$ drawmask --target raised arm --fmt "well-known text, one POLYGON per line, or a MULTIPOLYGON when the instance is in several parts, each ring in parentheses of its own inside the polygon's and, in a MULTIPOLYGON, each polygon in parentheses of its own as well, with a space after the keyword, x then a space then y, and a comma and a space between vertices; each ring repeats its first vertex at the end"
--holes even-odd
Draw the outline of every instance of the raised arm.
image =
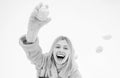
POLYGON ((49 22, 52 20, 47 16, 49 15, 48 6, 47 5, 43 5, 41 2, 38 6, 36 6, 29 19, 28 27, 28 31, 26 37, 28 42, 34 42, 36 39, 38 33, 40 29, 41 28, 49 22))
POLYGON ((49 22, 50 22, 51 19, 49 18, 48 17, 49 14, 48 7, 47 5, 43 5, 42 3, 40 4, 37 6, 36 6, 29 19, 28 28, 27 34, 23 35, 20 39, 19 43, 26 53, 27 56, 33 64, 38 65, 39 65, 39 66, 43 64, 44 58, 43 53, 42 55, 42 51, 39 45, 39 41, 37 36, 40 29, 42 27, 49 22))

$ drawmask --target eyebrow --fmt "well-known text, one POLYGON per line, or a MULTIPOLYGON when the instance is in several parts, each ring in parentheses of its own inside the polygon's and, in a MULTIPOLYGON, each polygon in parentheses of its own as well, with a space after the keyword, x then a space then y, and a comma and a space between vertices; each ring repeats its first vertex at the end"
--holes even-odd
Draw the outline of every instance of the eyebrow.
POLYGON ((58 46, 60 46, 60 44, 55 44, 58 46))
POLYGON ((69 45, 64 45, 66 47, 69 45))

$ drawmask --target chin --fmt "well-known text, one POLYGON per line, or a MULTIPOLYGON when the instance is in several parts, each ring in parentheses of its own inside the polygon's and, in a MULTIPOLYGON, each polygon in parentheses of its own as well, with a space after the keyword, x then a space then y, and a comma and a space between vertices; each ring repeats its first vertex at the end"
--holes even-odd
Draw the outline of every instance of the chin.
POLYGON ((56 62, 57 64, 62 65, 66 63, 67 63, 68 59, 64 58, 66 59, 60 60, 57 59, 56 62))

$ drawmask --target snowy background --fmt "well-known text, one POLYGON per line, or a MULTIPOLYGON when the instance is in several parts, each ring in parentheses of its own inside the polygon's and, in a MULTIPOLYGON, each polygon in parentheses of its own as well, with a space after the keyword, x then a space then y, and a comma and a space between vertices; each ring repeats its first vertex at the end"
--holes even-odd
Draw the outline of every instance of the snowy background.
POLYGON ((38 33, 40 43, 39 43, 42 48, 43 52, 49 52, 50 49, 52 44, 55 39, 56 38, 61 35, 67 36, 71 41, 76 52, 77 57, 78 57, 76 61, 79 67, 79 70, 82 76, 82 78, 120 78, 120 1, 118 0, 0 0, 0 78, 36 78, 36 73, 35 66, 31 64, 29 60, 26 57, 26 55, 22 48, 20 47, 19 43, 19 39, 22 35, 26 34, 27 30, 28 19, 35 6, 42 2, 49 5, 50 15, 52 19, 52 21, 48 24, 42 28, 42 30, 38 33))

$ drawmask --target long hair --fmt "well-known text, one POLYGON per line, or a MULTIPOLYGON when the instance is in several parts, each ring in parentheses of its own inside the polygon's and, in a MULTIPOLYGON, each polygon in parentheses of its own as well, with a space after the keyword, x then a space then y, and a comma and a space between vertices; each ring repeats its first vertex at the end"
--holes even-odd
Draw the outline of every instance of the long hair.
POLYGON ((48 64, 49 64, 49 68, 51 68, 52 64, 55 63, 53 55, 53 50, 55 46, 56 43, 61 40, 66 40, 66 41, 70 47, 70 52, 71 50, 70 55, 67 62, 66 67, 62 70, 62 74, 61 75, 65 77, 69 76, 72 72, 76 70, 77 67, 74 65, 76 65, 75 62, 74 58, 75 60, 74 55, 74 50, 71 42, 67 37, 63 36, 59 36, 54 42, 51 48, 49 54, 50 52, 49 56, 50 54, 49 59, 51 59, 48 64))

